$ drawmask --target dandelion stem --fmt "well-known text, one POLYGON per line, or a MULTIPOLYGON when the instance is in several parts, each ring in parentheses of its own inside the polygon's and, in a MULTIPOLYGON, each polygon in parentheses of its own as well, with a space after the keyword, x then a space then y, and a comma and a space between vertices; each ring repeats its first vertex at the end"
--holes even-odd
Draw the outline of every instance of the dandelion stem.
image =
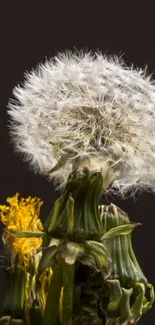
POLYGON ((73 298, 74 280, 75 268, 75 264, 69 265, 71 264, 67 264, 64 260, 63 267, 63 295, 62 314, 62 324, 65 325, 72 325, 72 321, 73 303, 73 298))
POLYGON ((57 324, 58 310, 59 303, 61 290, 62 286, 62 282, 63 276, 62 278, 63 273, 62 262, 60 257, 59 260, 59 264, 54 267, 50 285, 48 292, 47 300, 45 309, 44 314, 43 325, 55 325, 57 324))

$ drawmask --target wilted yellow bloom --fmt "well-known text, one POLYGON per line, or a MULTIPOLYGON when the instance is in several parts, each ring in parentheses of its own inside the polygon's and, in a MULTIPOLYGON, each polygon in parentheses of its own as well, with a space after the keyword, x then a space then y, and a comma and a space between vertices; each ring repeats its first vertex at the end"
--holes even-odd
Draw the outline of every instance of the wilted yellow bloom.
POLYGON ((19 199, 19 193, 16 193, 16 195, 12 197, 7 198, 7 202, 8 202, 10 206, 3 205, 0 205, 0 213, 1 220, 6 227, 6 228, 11 229, 18 229, 25 230, 34 231, 38 230, 39 231, 43 229, 42 223, 41 222, 38 218, 40 213, 40 208, 43 203, 40 199, 36 197, 32 198, 30 196, 27 198, 23 198, 19 199))
MULTIPOLYGON (((40 199, 36 197, 32 198, 30 196, 27 198, 23 198, 19 199, 19 193, 16 193, 16 195, 12 197, 7 198, 7 202, 9 203, 9 206, 4 205, 0 205, 0 218, 1 222, 5 225, 6 229, 12 229, 32 231, 43 231, 43 226, 40 219, 38 219, 40 212, 40 208, 43 203, 40 199)), ((4 231, 3 235, 3 239, 6 244, 14 251, 12 255, 15 257, 17 253, 21 262, 23 262, 25 266, 28 265, 30 258, 35 251, 41 246, 42 242, 42 238, 16 238, 12 236, 8 233, 4 231)))

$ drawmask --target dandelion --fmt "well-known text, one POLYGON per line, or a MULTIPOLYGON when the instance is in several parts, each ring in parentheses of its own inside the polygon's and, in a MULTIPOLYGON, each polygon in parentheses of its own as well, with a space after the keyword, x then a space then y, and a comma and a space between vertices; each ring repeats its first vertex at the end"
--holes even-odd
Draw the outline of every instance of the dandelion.
POLYGON ((113 186, 120 189, 123 195, 130 188, 143 188, 148 186, 154 189, 155 169, 155 84, 144 71, 127 67, 119 57, 110 57, 97 53, 93 54, 81 52, 77 53, 65 52, 38 66, 37 69, 25 74, 25 81, 22 86, 17 86, 13 92, 16 100, 10 100, 8 107, 8 112, 10 119, 10 131, 16 150, 22 154, 36 172, 44 175, 47 171, 52 169, 53 173, 48 177, 52 178, 61 186, 66 183, 68 176, 75 167, 85 160, 90 161, 95 158, 96 163, 95 168, 100 171, 106 163, 114 168, 117 175, 113 186))

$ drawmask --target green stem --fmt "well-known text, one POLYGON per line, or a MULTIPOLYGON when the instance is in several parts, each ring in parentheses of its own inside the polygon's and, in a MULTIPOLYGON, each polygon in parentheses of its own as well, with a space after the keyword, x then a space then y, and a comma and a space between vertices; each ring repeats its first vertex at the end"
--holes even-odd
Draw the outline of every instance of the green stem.
POLYGON ((75 268, 75 264, 69 265, 71 264, 67 264, 64 260, 63 269, 63 294, 62 313, 62 324, 65 325, 72 325, 73 301, 74 282, 75 268))
POLYGON ((50 285, 48 292, 47 300, 45 310, 44 312, 43 325, 56 325, 58 314, 58 308, 59 304, 60 296, 62 285, 63 273, 63 269, 61 261, 61 258, 59 261, 59 264, 54 267, 50 285))

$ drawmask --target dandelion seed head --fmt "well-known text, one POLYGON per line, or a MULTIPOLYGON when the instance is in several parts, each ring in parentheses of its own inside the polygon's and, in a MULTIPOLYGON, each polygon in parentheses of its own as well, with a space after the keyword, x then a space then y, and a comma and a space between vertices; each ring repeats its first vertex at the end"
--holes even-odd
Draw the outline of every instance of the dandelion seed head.
POLYGON ((33 168, 35 172, 42 174, 54 167, 61 159, 62 163, 59 169, 55 170, 49 177, 54 179, 61 188, 66 181, 76 162, 95 157, 100 162, 111 162, 117 172, 117 177, 114 183, 114 188, 120 189, 123 195, 129 188, 143 188, 148 185, 154 190, 155 168, 155 84, 144 70, 126 66, 122 60, 115 56, 105 56, 100 53, 70 52, 60 53, 60 54, 43 64, 38 65, 37 69, 25 74, 25 80, 23 85, 15 87, 13 92, 16 99, 9 102, 8 107, 8 112, 10 120, 10 134, 16 148, 33 168))

